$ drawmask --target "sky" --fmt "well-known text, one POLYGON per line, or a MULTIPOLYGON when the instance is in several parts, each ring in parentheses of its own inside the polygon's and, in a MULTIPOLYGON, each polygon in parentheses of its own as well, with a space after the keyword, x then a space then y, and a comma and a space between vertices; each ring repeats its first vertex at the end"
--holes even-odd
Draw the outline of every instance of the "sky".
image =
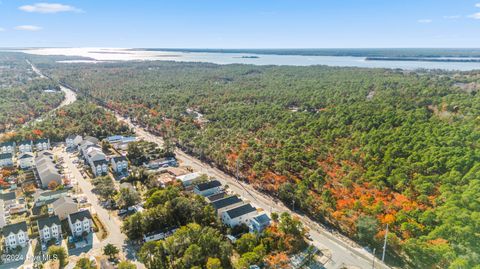
POLYGON ((75 0, 32 1, 24 0, 0 0, 0 47, 87 47, 152 48, 390 48, 419 47, 436 48, 480 48, 480 0, 254 0, 75 0))

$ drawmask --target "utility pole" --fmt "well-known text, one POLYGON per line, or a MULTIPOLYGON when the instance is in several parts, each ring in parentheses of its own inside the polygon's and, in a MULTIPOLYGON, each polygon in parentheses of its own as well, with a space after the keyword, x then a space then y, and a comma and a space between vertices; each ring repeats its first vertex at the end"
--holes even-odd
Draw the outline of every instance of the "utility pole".
POLYGON ((376 248, 374 248, 373 250, 373 254, 372 269, 376 268, 375 267, 375 258, 376 248))
POLYGON ((239 179, 239 160, 237 156, 236 163, 236 180, 238 183, 239 179))
POLYGON ((386 249, 387 244, 388 230, 388 224, 387 222, 385 235, 383 249, 382 258, 382 262, 384 262, 386 249))

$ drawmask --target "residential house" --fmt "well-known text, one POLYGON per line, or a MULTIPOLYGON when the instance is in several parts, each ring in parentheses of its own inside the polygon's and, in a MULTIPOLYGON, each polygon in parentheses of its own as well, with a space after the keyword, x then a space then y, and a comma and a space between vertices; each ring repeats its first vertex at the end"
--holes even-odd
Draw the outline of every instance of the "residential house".
POLYGON ((191 173, 176 177, 176 179, 181 181, 184 187, 188 187, 192 185, 194 183, 202 180, 201 174, 197 172, 193 173, 191 173))
POLYGON ((119 174, 127 171, 128 169, 128 161, 126 157, 124 156, 116 156, 112 158, 111 159, 112 168, 114 172, 119 174))
POLYGON ((68 223, 73 236, 74 236, 78 237, 83 235, 85 233, 89 234, 88 233, 92 232, 93 226, 93 219, 91 215, 89 210, 82 210, 84 211, 79 211, 68 215, 68 223))
POLYGON ((251 219, 249 227, 249 231, 252 233, 261 233, 266 228, 270 225, 271 220, 268 216, 267 214, 263 213, 251 219))
POLYGON ((214 180, 203 183, 202 183, 195 185, 194 189, 194 193, 205 197, 208 196, 212 195, 219 192, 221 190, 222 184, 217 180, 214 180))
POLYGON ((66 148, 71 149, 73 149, 77 147, 83 140, 82 136, 78 135, 71 134, 73 135, 69 135, 66 139, 66 148))
POLYGON ((105 175, 108 173, 108 161, 106 160, 96 160, 98 161, 93 161, 92 171, 96 177, 100 176, 105 175))
POLYGON ((35 141, 34 144, 37 151, 49 150, 51 146, 50 145, 50 140, 48 139, 39 139, 35 141))
POLYGON ((168 158, 163 158, 155 160, 152 160, 147 163, 144 163, 143 166, 149 169, 156 169, 160 168, 173 167, 178 166, 178 164, 175 158, 170 157, 168 158))
POLYGON ((34 161, 34 157, 33 153, 29 152, 24 152, 26 153, 21 153, 17 160, 18 164, 19 167, 23 169, 29 169, 33 167, 34 167, 35 163, 34 161))
POLYGON ((41 242, 45 244, 52 239, 55 239, 57 242, 61 240, 61 234, 62 236, 61 227, 61 222, 58 216, 54 215, 49 217, 43 218, 38 219, 37 222, 38 229, 41 242))
POLYGON ((101 141, 99 139, 91 136, 86 136, 83 140, 83 141, 87 141, 92 143, 93 144, 97 144, 101 141))
POLYGON ((215 201, 211 203, 212 206, 216 211, 219 216, 221 216, 224 211, 243 205, 245 203, 241 199, 236 196, 228 196, 230 197, 223 198, 215 201))
POLYGON ((49 187, 52 182, 55 182, 56 186, 58 186, 62 184, 62 177, 58 172, 56 169, 50 168, 47 167, 42 170, 38 170, 38 174, 41 182, 41 187, 45 189, 49 187))
POLYGON ((11 153, 1 153, 0 156, 0 167, 8 167, 13 166, 13 154, 11 153))
POLYGON ((5 246, 6 248, 11 250, 15 249, 20 246, 20 247, 24 247, 27 245, 28 241, 28 233, 27 224, 24 220, 23 222, 7 225, 3 227, 2 232, 5 242, 5 246))
POLYGON ((55 201, 49 205, 50 211, 54 213, 56 215, 62 220, 67 219, 69 215, 78 211, 78 204, 70 197, 66 197, 64 196, 59 198, 55 201))
POLYGON ((68 195, 69 190, 67 189, 60 189, 62 190, 50 191, 38 191, 34 194, 35 202, 36 205, 42 205, 47 203, 47 201, 55 200, 68 195))
POLYGON ((227 193, 223 191, 221 192, 220 192, 207 196, 206 198, 210 203, 224 198, 227 196, 227 193))
POLYGON ((233 208, 223 212, 221 218, 223 223, 228 226, 233 228, 234 227, 239 225, 244 224, 248 226, 250 223, 251 219, 257 215, 257 210, 250 204, 245 204, 238 207, 233 208))
POLYGON ((26 140, 22 141, 18 144, 19 152, 22 153, 33 152, 33 142, 30 140, 26 140))
POLYGON ((13 154, 15 153, 16 143, 14 142, 2 142, 4 143, 0 143, 0 152, 1 154, 8 153, 13 154))
POLYGON ((17 204, 16 193, 13 191, 9 192, 4 192, 0 193, 0 200, 3 201, 3 207, 7 210, 8 210, 13 207, 17 204))
POLYGON ((53 155, 50 151, 40 151, 35 159, 35 164, 38 178, 40 181, 40 187, 45 188, 43 189, 47 188, 51 182, 55 182, 58 186, 62 184, 62 177, 59 172, 54 162, 53 155))
POLYGON ((0 228, 3 228, 7 223, 7 219, 8 217, 6 213, 5 214, 4 203, 1 199, 0 201, 0 228))

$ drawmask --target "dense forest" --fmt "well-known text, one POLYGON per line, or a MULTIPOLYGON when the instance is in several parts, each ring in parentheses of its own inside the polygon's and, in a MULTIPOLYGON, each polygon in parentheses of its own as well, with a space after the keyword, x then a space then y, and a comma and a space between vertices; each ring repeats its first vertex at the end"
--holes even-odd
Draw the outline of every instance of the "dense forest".
POLYGON ((63 99, 64 95, 55 84, 48 80, 38 77, 33 71, 28 63, 27 63, 23 54, 7 53, 0 53, 0 133, 26 122, 59 105, 63 99))
POLYGON ((3 135, 0 139, 5 140, 21 141, 25 139, 36 139, 46 137, 53 141, 65 141, 66 137, 71 134, 78 134, 83 136, 90 135, 102 139, 115 134, 126 135, 133 134, 128 126, 117 121, 113 114, 98 106, 90 102, 79 100, 71 104, 63 107, 48 114, 40 121, 36 121, 3 135))
POLYGON ((480 72, 458 73, 425 71, 411 72, 396 70, 322 67, 291 67, 235 65, 219 65, 200 63, 139 62, 135 63, 118 63, 65 65, 46 63, 38 65, 56 79, 77 87, 81 93, 106 102, 107 106, 133 118, 158 133, 174 139, 181 148, 232 173, 238 164, 242 177, 259 189, 279 197, 284 203, 338 229, 366 245, 379 249, 384 235, 385 225, 389 224, 388 244, 391 257, 396 256, 404 262, 404 267, 429 268, 472 268, 480 263, 480 151, 478 142, 480 138, 480 96, 477 92, 480 72))

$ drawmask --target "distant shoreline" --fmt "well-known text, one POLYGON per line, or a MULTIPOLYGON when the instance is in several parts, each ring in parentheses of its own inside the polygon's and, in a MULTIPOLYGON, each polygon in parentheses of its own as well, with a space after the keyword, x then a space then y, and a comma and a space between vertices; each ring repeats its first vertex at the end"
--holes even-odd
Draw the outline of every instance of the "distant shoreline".
POLYGON ((366 57, 365 60, 368 61, 412 61, 433 62, 455 62, 474 63, 479 62, 480 64, 480 58, 466 58, 468 57, 462 58, 434 58, 414 57, 366 57))
POLYGON ((381 57, 390 59, 393 58, 405 58, 410 60, 413 58, 424 58, 424 59, 445 57, 446 58, 480 58, 480 48, 470 49, 438 49, 434 48, 430 49, 426 48, 422 48, 416 49, 412 48, 384 49, 380 48, 360 49, 207 49, 171 48, 133 48, 127 50, 142 51, 159 51, 172 52, 195 53, 230 53, 243 54, 266 55, 277 55, 300 56, 340 56, 361 57, 374 58, 381 57))

